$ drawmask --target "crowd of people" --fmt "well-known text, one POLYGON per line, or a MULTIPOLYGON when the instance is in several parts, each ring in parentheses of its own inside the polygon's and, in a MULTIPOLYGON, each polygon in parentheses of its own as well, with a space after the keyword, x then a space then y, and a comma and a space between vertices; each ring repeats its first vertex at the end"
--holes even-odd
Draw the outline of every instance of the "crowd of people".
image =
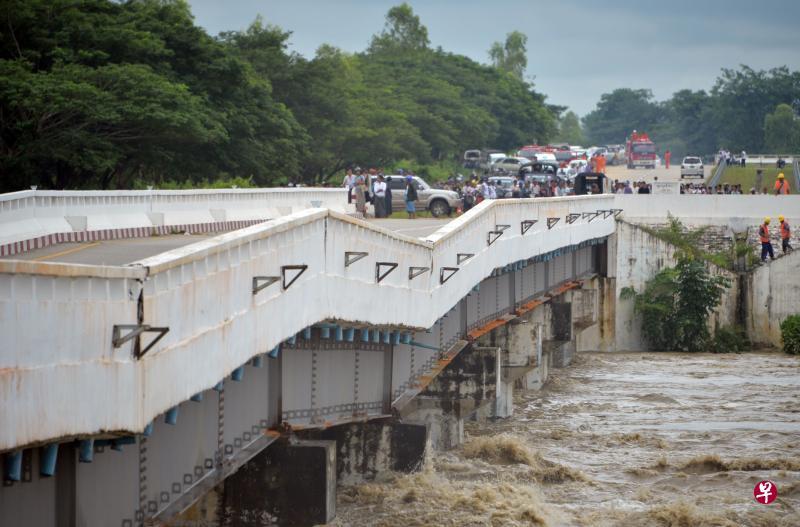
MULTIPOLYGON (((347 170, 343 180, 342 186, 348 190, 348 203, 354 203, 357 212, 367 217, 367 203, 373 204, 375 218, 385 218, 393 215, 392 176, 386 176, 382 169, 373 168, 365 171, 357 167, 347 170)), ((406 174, 401 169, 398 177, 404 178, 404 199, 406 211, 410 219, 414 219, 416 215, 416 203, 418 196, 416 187, 413 183, 413 171, 406 174)))
POLYGON ((731 152, 725 149, 720 149, 717 155, 717 164, 722 163, 720 162, 725 161, 727 165, 739 165, 742 167, 746 167, 747 155, 746 151, 742 150, 738 157, 731 152))

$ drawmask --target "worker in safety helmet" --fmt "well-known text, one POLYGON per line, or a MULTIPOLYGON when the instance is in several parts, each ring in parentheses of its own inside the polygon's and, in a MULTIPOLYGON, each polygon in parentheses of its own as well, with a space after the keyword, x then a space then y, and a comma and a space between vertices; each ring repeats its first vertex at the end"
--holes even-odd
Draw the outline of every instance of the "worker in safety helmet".
POLYGON ((791 232, 789 223, 785 219, 783 215, 779 215, 780 227, 780 231, 782 243, 782 250, 784 254, 793 250, 790 244, 790 240, 791 232))
POLYGON ((781 194, 785 195, 789 194, 789 183, 785 179, 784 173, 779 173, 776 180, 774 187, 775 193, 777 195, 781 195, 781 194))
POLYGON ((770 240, 769 225, 771 221, 771 217, 765 217, 762 225, 760 225, 758 232, 762 247, 761 258, 762 262, 766 260, 768 254, 772 261, 775 259, 772 245, 770 240))

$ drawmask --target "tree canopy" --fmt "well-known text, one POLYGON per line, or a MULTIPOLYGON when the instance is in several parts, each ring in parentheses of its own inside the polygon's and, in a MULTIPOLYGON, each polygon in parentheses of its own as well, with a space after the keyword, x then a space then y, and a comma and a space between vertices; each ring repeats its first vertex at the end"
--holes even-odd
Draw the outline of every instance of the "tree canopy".
POLYGON ((722 148, 734 151, 745 150, 752 153, 778 149, 783 153, 800 151, 800 143, 797 137, 788 133, 790 120, 796 122, 800 106, 800 73, 783 67, 762 71, 742 66, 737 70, 724 68, 710 91, 679 90, 670 99, 660 102, 654 101, 651 90, 622 88, 602 96, 595 109, 584 117, 583 122, 587 139, 594 144, 619 143, 634 129, 648 132, 661 150, 668 148, 677 156, 689 154, 710 154, 722 148))
POLYGON ((375 34, 366 50, 352 55, 325 44, 310 59, 288 51, 289 32, 258 18, 244 31, 225 32, 213 38, 195 24, 188 3, 183 0, 8 0, 0 5, 4 23, 0 29, 0 191, 20 190, 36 184, 41 188, 128 188, 147 185, 189 185, 235 178, 261 186, 288 182, 322 183, 350 164, 387 167, 402 160, 425 163, 459 159, 464 149, 487 146, 510 150, 528 142, 550 140, 557 131, 556 111, 521 77, 430 46, 427 28, 407 3, 389 9, 384 28, 375 34))

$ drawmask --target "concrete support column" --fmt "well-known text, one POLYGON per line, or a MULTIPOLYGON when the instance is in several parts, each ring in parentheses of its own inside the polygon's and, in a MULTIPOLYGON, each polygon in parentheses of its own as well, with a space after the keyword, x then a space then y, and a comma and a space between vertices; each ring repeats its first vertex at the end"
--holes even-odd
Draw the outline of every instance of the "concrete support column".
POLYGON ((375 479, 378 475, 389 471, 410 473, 418 470, 423 466, 428 446, 428 427, 423 424, 404 423, 386 420, 350 424, 333 427, 322 431, 310 431, 304 434, 305 437, 335 441, 337 456, 337 478, 340 483, 349 485, 375 479))
POLYGON ((566 367, 571 361, 575 352, 575 342, 573 337, 572 318, 572 302, 554 301, 550 305, 552 316, 552 328, 551 330, 552 340, 548 340, 543 343, 544 350, 551 353, 552 357, 552 365, 557 368, 566 367))
POLYGON ((306 526, 329 523, 335 517, 336 491, 336 443, 332 441, 316 441, 278 442, 265 449, 223 482, 219 508, 220 525, 227 527, 253 527, 275 523, 279 525, 306 526))

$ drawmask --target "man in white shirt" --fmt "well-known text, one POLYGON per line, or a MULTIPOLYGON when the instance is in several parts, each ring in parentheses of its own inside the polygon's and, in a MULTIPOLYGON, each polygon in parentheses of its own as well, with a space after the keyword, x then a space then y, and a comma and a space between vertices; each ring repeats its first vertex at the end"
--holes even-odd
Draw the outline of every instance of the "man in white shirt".
POLYGON ((385 207, 385 199, 387 186, 384 180, 384 175, 379 174, 373 186, 373 194, 374 198, 373 203, 375 211, 375 218, 381 218, 386 216, 385 207))
POLYGON ((342 186, 348 190, 348 203, 351 203, 352 195, 352 190, 355 185, 356 181, 356 177, 353 173, 352 169, 347 169, 346 174, 343 180, 342 186))

